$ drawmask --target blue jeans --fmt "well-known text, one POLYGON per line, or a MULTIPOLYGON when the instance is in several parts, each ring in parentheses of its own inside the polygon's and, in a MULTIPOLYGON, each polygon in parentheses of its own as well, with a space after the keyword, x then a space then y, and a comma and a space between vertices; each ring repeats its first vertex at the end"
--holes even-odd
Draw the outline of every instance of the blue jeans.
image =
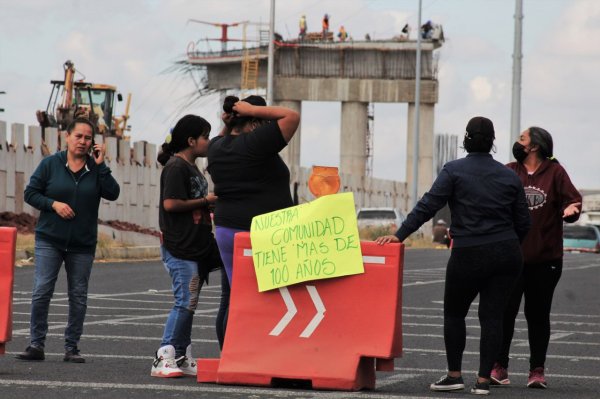
POLYGON ((95 255, 87 253, 73 253, 60 250, 47 241, 36 239, 35 244, 35 268, 30 325, 31 345, 43 349, 48 329, 48 314, 50 301, 53 295, 55 284, 62 264, 64 261, 68 284, 68 297, 69 309, 67 326, 65 330, 65 351, 77 350, 77 346, 83 331, 83 326, 87 308, 87 302, 88 284, 95 255))
POLYGON ((164 246, 161 246, 161 256, 165 267, 172 279, 172 288, 175 300, 174 305, 170 312, 165 325, 161 346, 171 345, 175 347, 176 357, 185 356, 187 346, 191 344, 191 333, 194 314, 197 306, 200 291, 202 283, 198 272, 199 266, 197 262, 178 258, 173 256, 164 246))

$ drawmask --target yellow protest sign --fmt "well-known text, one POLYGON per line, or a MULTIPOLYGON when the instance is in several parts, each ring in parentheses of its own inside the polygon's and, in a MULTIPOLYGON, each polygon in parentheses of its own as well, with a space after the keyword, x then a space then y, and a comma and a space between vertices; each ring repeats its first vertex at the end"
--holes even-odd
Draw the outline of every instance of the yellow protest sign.
POLYGON ((253 260, 260 292, 305 281, 364 273, 360 243, 355 211, 353 193, 343 193, 323 196, 311 202, 253 217, 250 234, 253 260))

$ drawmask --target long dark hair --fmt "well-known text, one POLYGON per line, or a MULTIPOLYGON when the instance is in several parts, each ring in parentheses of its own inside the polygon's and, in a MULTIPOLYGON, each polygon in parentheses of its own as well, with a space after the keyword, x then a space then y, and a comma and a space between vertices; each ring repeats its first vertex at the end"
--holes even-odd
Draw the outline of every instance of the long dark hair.
POLYGON ((158 162, 164 166, 172 155, 183 150, 189 146, 188 139, 192 138, 196 139, 201 136, 208 138, 211 130, 211 126, 210 123, 200 116, 190 114, 183 117, 177 122, 170 135, 171 139, 161 145, 161 150, 157 157, 158 162))
POLYGON ((541 159, 548 159, 554 162, 559 163, 557 159, 554 158, 553 151, 553 140, 551 134, 543 128, 533 126, 529 127, 530 145, 537 145, 539 149, 539 154, 541 159))
MULTIPOLYGON (((265 121, 262 119, 256 118, 249 116, 238 116, 233 109, 233 107, 240 99, 235 96, 227 96, 224 101, 223 106, 223 111, 228 114, 232 114, 232 117, 228 123, 227 127, 230 129, 243 128, 247 123, 257 122, 261 123, 265 121)), ((266 106, 266 102, 263 97, 255 95, 251 95, 241 100, 249 103, 256 106, 266 106)))

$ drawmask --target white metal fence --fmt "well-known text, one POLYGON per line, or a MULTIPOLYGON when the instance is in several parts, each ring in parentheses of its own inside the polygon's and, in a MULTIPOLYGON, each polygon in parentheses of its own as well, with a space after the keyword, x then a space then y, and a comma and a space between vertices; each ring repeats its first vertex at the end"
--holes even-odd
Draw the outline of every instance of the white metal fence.
MULTIPOLYGON (((158 213, 159 187, 161 166, 156 161, 157 145, 142 141, 133 143, 108 136, 105 140, 107 148, 106 162, 121 187, 121 194, 116 201, 102 201, 99 212, 99 218, 106 221, 115 220, 133 223, 143 227, 158 229, 158 213)), ((0 212, 26 213, 37 216, 37 211, 24 202, 24 190, 32 173, 44 156, 65 148, 65 141, 55 128, 47 128, 43 139, 41 128, 37 126, 26 126, 20 123, 12 123, 9 130, 6 122, 0 120, 0 212)), ((391 206, 406 211, 408 201, 406 183, 359 176, 341 175, 341 185, 340 192, 354 192, 356 207, 375 206, 391 206)), ((308 188, 309 168, 291 169, 291 189, 300 204, 314 199, 308 188)), ((102 142, 102 136, 96 136, 96 142, 102 142)))

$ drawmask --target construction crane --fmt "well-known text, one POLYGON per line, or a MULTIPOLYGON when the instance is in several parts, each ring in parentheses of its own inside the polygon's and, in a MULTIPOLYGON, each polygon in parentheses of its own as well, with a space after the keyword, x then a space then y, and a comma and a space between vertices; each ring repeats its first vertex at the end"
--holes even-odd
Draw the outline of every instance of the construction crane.
POLYGON ((231 41, 240 42, 244 41, 244 39, 235 39, 229 38, 228 33, 228 29, 232 27, 237 27, 245 23, 248 23, 248 21, 244 21, 227 24, 225 23, 217 23, 192 19, 188 19, 188 22, 203 24, 221 28, 221 38, 208 38, 205 40, 214 41, 221 41, 221 51, 227 51, 227 43, 231 41))
MULTIPOLYGON (((227 42, 242 42, 242 52, 243 56, 241 66, 241 96, 246 91, 256 91, 258 87, 260 45, 264 43, 268 43, 268 31, 260 30, 265 24, 247 21, 243 21, 231 23, 217 23, 188 18, 188 22, 197 23, 213 26, 221 29, 221 38, 210 38, 204 39, 210 41, 217 41, 221 42, 221 51, 225 53, 228 49, 227 42), (252 25, 259 26, 259 37, 258 39, 248 39, 246 34, 248 25, 252 25), (242 26, 243 34, 242 39, 232 38, 229 37, 229 28, 236 27, 242 26), (248 42, 260 43, 257 47, 252 49, 247 46, 248 42), (266 40, 263 37, 266 31, 266 40)), ((188 54, 190 47, 188 46, 188 54)))

